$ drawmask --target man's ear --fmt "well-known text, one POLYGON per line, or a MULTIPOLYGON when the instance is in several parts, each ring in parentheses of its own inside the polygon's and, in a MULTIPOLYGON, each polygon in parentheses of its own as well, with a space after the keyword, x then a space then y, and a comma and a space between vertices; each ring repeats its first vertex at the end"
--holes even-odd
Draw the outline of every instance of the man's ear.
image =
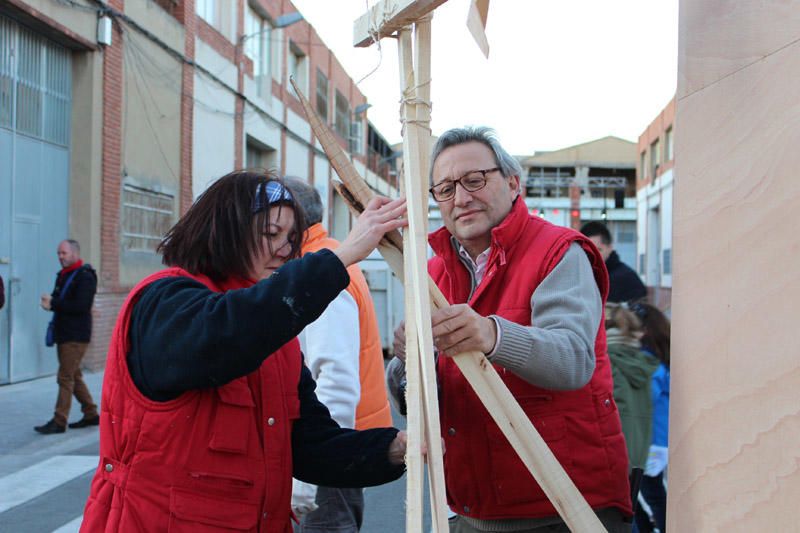
POLYGON ((509 184, 515 192, 519 195, 521 192, 520 188, 521 180, 519 176, 517 175, 513 175, 509 177, 509 184))

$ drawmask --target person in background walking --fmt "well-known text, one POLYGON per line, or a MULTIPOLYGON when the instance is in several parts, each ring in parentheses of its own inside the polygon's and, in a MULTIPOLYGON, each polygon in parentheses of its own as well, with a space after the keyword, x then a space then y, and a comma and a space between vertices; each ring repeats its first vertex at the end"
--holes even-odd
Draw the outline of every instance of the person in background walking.
POLYGON ((638 303, 631 306, 631 310, 636 314, 643 324, 642 348, 656 357, 660 363, 651 380, 651 392, 653 407, 652 430, 652 442, 640 487, 641 495, 651 510, 652 521, 641 507, 637 508, 635 526, 642 533, 653 532, 653 523, 661 533, 666 533, 666 497, 665 476, 668 459, 668 429, 670 382, 670 322, 662 312, 654 306, 646 303, 638 303))
POLYGON ((57 253, 62 269, 58 272, 53 293, 41 295, 41 308, 53 312, 53 339, 57 347, 59 365, 57 380, 59 390, 53 418, 44 424, 33 429, 42 434, 63 433, 66 429, 73 394, 80 403, 84 418, 77 422, 69 424, 69 428, 80 428, 99 425, 98 409, 82 377, 80 366, 91 338, 92 321, 91 312, 97 284, 97 275, 93 268, 81 260, 79 243, 71 238, 59 243, 57 253))
MULTIPOLYGON (((341 427, 364 429, 392 426, 392 420, 384 377, 383 355, 375 310, 366 280, 357 263, 347 267, 350 282, 346 289, 340 292, 317 319, 306 327, 298 336, 305 361, 317 385, 317 396, 341 427)), ((294 479, 292 507, 301 520, 295 531, 299 533, 322 533, 330 531, 341 533, 357 533, 363 521, 364 501, 363 488, 339 488, 311 485, 294 479)), ((325 248, 331 250, 337 249, 340 243, 329 236, 322 224, 323 206, 319 193, 313 186, 298 178, 286 177, 284 182, 305 213, 309 226, 303 238, 302 253, 313 253, 325 248)))
POLYGON ((591 221, 582 226, 580 232, 589 238, 597 247, 604 259, 609 277, 609 292, 607 301, 615 303, 637 301, 646 298, 647 294, 646 288, 636 272, 630 267, 621 261, 617 253, 614 249, 610 232, 604 223, 596 221, 591 221))

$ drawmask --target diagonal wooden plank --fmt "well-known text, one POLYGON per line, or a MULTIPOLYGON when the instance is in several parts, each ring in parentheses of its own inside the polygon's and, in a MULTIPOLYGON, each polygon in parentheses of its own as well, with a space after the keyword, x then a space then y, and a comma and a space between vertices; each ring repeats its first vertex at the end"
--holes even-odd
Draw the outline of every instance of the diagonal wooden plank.
POLYGON ((373 41, 392 34, 416 22, 448 0, 381 0, 355 21, 354 26, 354 47, 366 47, 371 45, 373 41))

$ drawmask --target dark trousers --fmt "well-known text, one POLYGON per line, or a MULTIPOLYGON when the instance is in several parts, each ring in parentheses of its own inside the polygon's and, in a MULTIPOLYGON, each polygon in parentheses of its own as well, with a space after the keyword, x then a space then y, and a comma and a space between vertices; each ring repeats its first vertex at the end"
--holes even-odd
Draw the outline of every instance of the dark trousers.
POLYGON ((303 515, 299 525, 295 528, 295 533, 357 533, 362 525, 364 508, 363 488, 333 488, 320 486, 317 490, 316 501, 318 508, 314 511, 303 515))
POLYGON ((653 477, 643 475, 640 486, 641 495, 650 508, 652 513, 652 521, 645 511, 639 506, 636 513, 635 522, 638 532, 643 533, 649 533, 653 531, 653 525, 658 528, 661 533, 666 533, 666 490, 663 483, 663 472, 653 477))
POLYGON ((88 347, 88 343, 70 342, 56 344, 59 363, 57 381, 59 388, 55 409, 54 419, 58 425, 66 426, 69 415, 73 393, 80 403, 84 417, 93 418, 98 415, 97 407, 82 377, 80 366, 81 361, 88 347))
MULTIPOLYGON (((629 533, 631 529, 630 524, 626 522, 621 512, 614 508, 601 509, 596 511, 598 518, 609 533, 629 533)), ((461 516, 456 516, 449 519, 449 533, 494 533, 500 531, 507 531, 507 529, 501 527, 496 529, 478 529, 474 527, 461 516)), ((514 533, 570 533, 570 530, 564 522, 559 520, 558 522, 529 529, 514 530, 514 533)))

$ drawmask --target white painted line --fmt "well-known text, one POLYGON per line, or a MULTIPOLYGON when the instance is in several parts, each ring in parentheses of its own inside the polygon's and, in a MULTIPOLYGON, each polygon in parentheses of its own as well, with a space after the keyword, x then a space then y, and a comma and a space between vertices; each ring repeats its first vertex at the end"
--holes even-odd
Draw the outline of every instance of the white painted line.
POLYGON ((56 529, 51 533, 78 533, 82 522, 82 515, 73 520, 56 529))
POLYGON ((0 479, 0 513, 41 495, 85 473, 96 469, 99 456, 57 455, 0 479))

